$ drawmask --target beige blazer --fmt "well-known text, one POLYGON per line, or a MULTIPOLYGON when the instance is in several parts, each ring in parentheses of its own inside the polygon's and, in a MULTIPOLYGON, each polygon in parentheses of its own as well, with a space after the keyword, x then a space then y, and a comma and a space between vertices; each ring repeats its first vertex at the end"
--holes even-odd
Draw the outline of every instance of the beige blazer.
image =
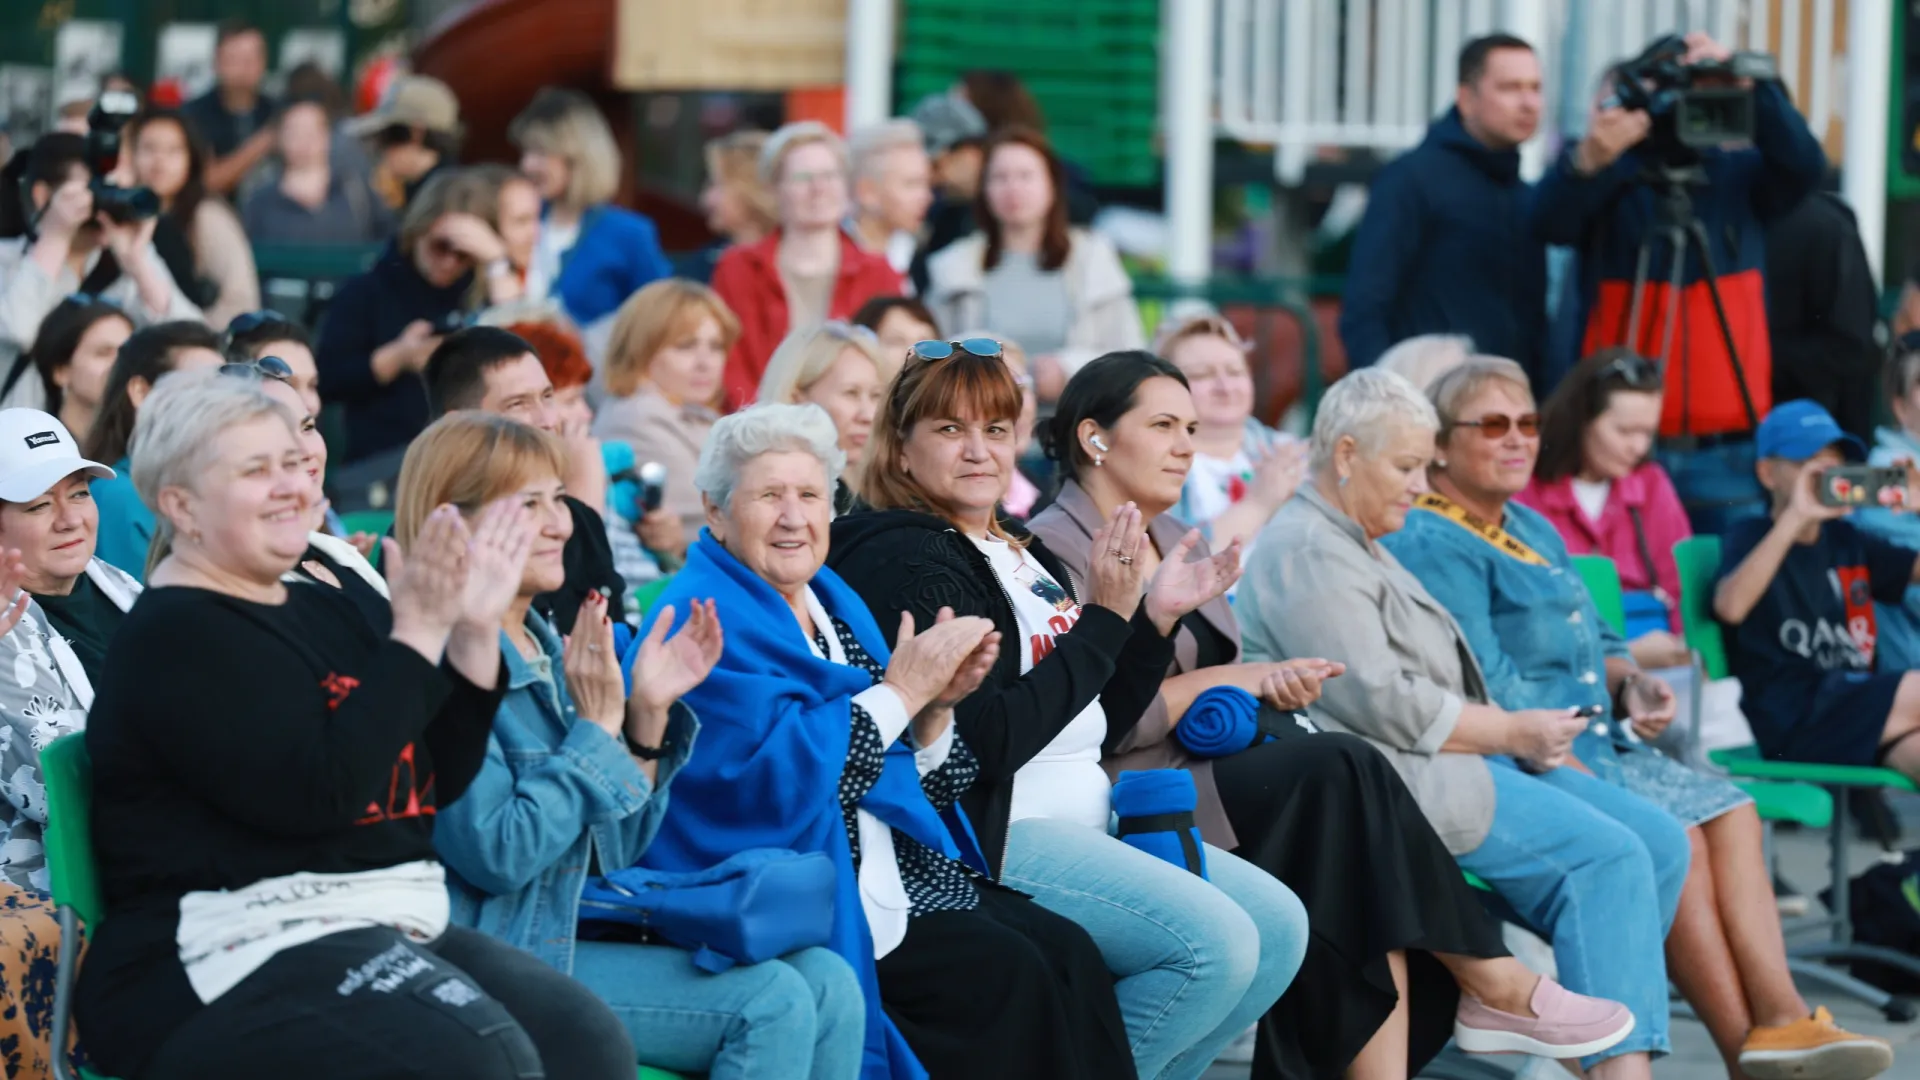
POLYGON ((1484 678, 1456 621, 1388 551, 1366 539, 1361 528, 1308 484, 1289 500, 1261 532, 1234 600, 1246 658, 1255 662, 1314 655, 1346 663, 1346 674, 1326 681, 1311 714, 1318 725, 1367 738, 1393 762, 1448 849, 1456 855, 1476 849, 1486 838, 1495 808, 1492 778, 1483 756, 1439 751, 1452 733, 1465 702, 1486 702, 1484 678))
POLYGON ((690 542, 705 524, 705 512, 693 477, 700 450, 718 417, 714 411, 698 405, 676 406, 660 395, 644 389, 632 395, 607 399, 596 415, 591 434, 605 441, 625 441, 633 447, 636 465, 657 461, 668 469, 661 508, 680 515, 690 542))
MULTIPOLYGON (((1238 846, 1211 772, 1211 761, 1190 757, 1171 734, 1178 717, 1170 717, 1164 697, 1157 696, 1131 732, 1101 764, 1113 778, 1124 770, 1186 768, 1193 776, 1198 795, 1195 816, 1205 842, 1227 851, 1238 846)), ((1073 479, 1066 480, 1054 502, 1026 524, 1080 582, 1090 581, 1090 555, 1092 538, 1105 523, 1090 497, 1073 479)), ((1190 527, 1168 514, 1161 514, 1148 523, 1149 538, 1162 553, 1173 550, 1190 527)), ((1231 605, 1219 597, 1200 608, 1198 614, 1238 647, 1240 636, 1231 605)), ((1174 659, 1166 674, 1170 677, 1196 668, 1198 643, 1192 632, 1183 626, 1176 631, 1174 659)), ((1204 539, 1198 553, 1208 555, 1204 539)))

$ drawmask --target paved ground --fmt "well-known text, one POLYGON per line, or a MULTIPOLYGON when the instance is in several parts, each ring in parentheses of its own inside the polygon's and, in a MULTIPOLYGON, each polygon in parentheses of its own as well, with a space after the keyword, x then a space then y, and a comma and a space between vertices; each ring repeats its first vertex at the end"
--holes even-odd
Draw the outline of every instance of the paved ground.
MULTIPOLYGON (((1896 1044, 1896 1062, 1884 1080, 1920 1080, 1920 1023, 1890 1024, 1877 1011, 1824 987, 1802 982, 1802 992, 1812 1004, 1829 1006, 1843 1027, 1886 1038, 1896 1044)), ((1726 1072, 1704 1028, 1696 1021, 1676 1015, 1673 1020, 1673 1054, 1655 1065, 1655 1080, 1724 1080, 1726 1072)), ((1785 877, 1808 895, 1817 894, 1827 884, 1825 835, 1800 833, 1781 835, 1776 842, 1779 864, 1785 877)), ((1569 1075, 1549 1062, 1501 1058, 1480 1060, 1519 1080, 1564 1080, 1569 1075)), ((1920 837, 1920 799, 1899 807, 1906 822, 1906 843, 1912 847, 1920 837)), ((1202 1080, 1248 1080, 1248 1066, 1221 1062, 1213 1066, 1202 1080)), ((1880 854, 1877 847, 1856 843, 1851 861, 1856 875, 1880 854)), ((1427 1072, 1429 1077, 1468 1077, 1443 1063, 1427 1072)), ((1485 1080, 1498 1080, 1499 1074, 1488 1072, 1485 1080)))

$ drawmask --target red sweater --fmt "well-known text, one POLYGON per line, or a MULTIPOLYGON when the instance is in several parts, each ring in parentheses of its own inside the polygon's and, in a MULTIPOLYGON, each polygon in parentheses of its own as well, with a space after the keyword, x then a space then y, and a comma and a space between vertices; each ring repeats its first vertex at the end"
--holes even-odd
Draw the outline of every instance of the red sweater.
MULTIPOLYGON (((777 231, 755 243, 730 247, 718 258, 711 285, 737 316, 742 330, 728 357, 724 380, 727 411, 733 411, 753 402, 769 359, 791 327, 786 294, 776 260, 781 233, 777 231)), ((848 319, 863 303, 876 296, 897 295, 903 291, 901 279, 883 254, 866 252, 842 232, 839 267, 826 316, 831 319, 848 319)))

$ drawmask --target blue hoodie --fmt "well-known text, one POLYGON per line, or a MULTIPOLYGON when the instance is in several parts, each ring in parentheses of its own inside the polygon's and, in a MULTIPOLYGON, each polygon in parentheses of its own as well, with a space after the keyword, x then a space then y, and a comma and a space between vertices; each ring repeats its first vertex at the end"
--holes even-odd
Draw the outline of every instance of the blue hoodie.
POLYGON ((1434 122, 1422 144, 1382 168, 1372 183, 1366 212, 1355 238, 1339 326, 1350 369, 1372 365, 1391 345, 1414 336, 1437 333, 1470 335, 1478 351, 1509 357, 1536 374, 1544 345, 1547 270, 1544 245, 1532 235, 1528 225, 1532 188, 1519 178, 1519 151, 1489 149, 1466 132, 1456 108, 1434 122))

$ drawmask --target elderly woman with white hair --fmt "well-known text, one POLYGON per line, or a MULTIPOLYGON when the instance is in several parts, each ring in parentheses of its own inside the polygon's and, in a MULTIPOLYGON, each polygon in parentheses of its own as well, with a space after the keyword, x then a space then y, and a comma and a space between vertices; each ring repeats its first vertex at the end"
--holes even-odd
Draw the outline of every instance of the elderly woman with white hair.
POLYGON ((779 227, 758 241, 729 248, 715 266, 711 285, 740 320, 741 331, 729 353, 725 375, 726 405, 730 410, 752 402, 772 353, 791 330, 809 327, 831 319, 849 319, 869 298, 901 293, 903 282, 884 254, 864 250, 842 227, 848 210, 850 165, 846 145, 833 131, 815 120, 783 125, 767 139, 760 156, 761 180, 775 190, 779 211, 779 227))
POLYGON ((840 868, 831 948, 856 968, 867 1001, 866 1078, 989 1076, 1004 1080, 1134 1077, 1115 993, 1099 951, 1083 930, 991 880, 958 800, 981 771, 978 761, 953 726, 953 706, 981 683, 999 653, 1000 638, 987 619, 940 616, 918 627, 903 618, 893 650, 864 603, 825 563, 834 482, 845 462, 832 421, 815 405, 767 404, 721 419, 703 450, 696 479, 708 503, 708 524, 659 602, 685 612, 697 601, 714 601, 728 618, 724 652, 710 675, 683 698, 702 722, 699 747, 674 779, 673 801, 643 862, 670 870, 706 867, 745 847, 774 847, 827 853, 840 868))
POLYGON ((157 516, 160 560, 110 646, 85 736, 95 779, 95 837, 109 917, 92 927, 76 1007, 91 1058, 115 1075, 163 1078, 232 1075, 327 1078, 389 1076, 397 1059, 429 1077, 633 1077, 635 1051, 618 1019, 585 988, 531 956, 450 922, 447 878, 431 844, 436 809, 458 799, 480 769, 503 690, 500 623, 519 586, 530 543, 528 514, 518 502, 500 499, 479 512, 471 529, 451 505, 434 509, 405 555, 389 545, 392 631, 379 634, 339 589, 285 578, 307 551, 314 488, 292 414, 256 385, 208 372, 169 376, 144 402, 133 437, 133 482, 157 516))
POLYGON ((884 355, 876 335, 864 326, 833 319, 812 329, 796 330, 776 350, 760 383, 757 400, 764 404, 816 404, 828 413, 839 435, 838 445, 848 458, 844 475, 836 486, 835 507, 837 513, 848 512, 858 489, 879 404, 901 361, 884 355))
MULTIPOLYGON (((1470 630, 1417 578, 1381 540, 1402 531, 1425 497, 1440 422, 1433 405, 1402 376, 1366 368, 1337 381, 1323 400, 1314 426, 1310 483, 1276 516, 1248 570, 1236 607, 1250 660, 1324 654, 1347 662, 1347 674, 1326 684, 1311 713, 1325 728, 1358 734, 1378 746, 1397 767, 1461 867, 1479 876, 1528 924, 1552 939, 1560 978, 1573 990, 1629 1005, 1636 1025, 1626 1038, 1582 1061, 1589 1075, 1605 1079, 1651 1076, 1650 1058, 1668 1050, 1668 991, 1663 949, 1690 861, 1681 824, 1652 803, 1569 765, 1571 748, 1594 714, 1576 704, 1516 699, 1495 680, 1516 675, 1503 659, 1502 675, 1483 667, 1470 630)), ((1470 520, 1472 543, 1494 546, 1507 534, 1470 520)), ((1483 426, 1471 439, 1493 445, 1483 426)), ((1589 603, 1583 619, 1599 622, 1589 603)), ((1517 473, 1524 485, 1531 459, 1517 473)))
POLYGON ((1423 393, 1440 376, 1464 363, 1474 355, 1473 339, 1464 335, 1426 334, 1406 339, 1397 343, 1383 353, 1373 367, 1400 375, 1423 393))
MULTIPOLYGON (((671 275, 671 267, 662 250, 653 220, 614 204, 621 180, 621 155, 609 125, 593 102, 578 90, 548 86, 540 90, 509 126, 508 136, 521 151, 520 170, 532 180, 544 204, 540 227, 526 272, 525 295, 535 299, 557 295, 575 323, 590 333, 633 293, 650 282, 671 275)), ((515 272, 504 255, 477 269, 488 278, 515 272)))

